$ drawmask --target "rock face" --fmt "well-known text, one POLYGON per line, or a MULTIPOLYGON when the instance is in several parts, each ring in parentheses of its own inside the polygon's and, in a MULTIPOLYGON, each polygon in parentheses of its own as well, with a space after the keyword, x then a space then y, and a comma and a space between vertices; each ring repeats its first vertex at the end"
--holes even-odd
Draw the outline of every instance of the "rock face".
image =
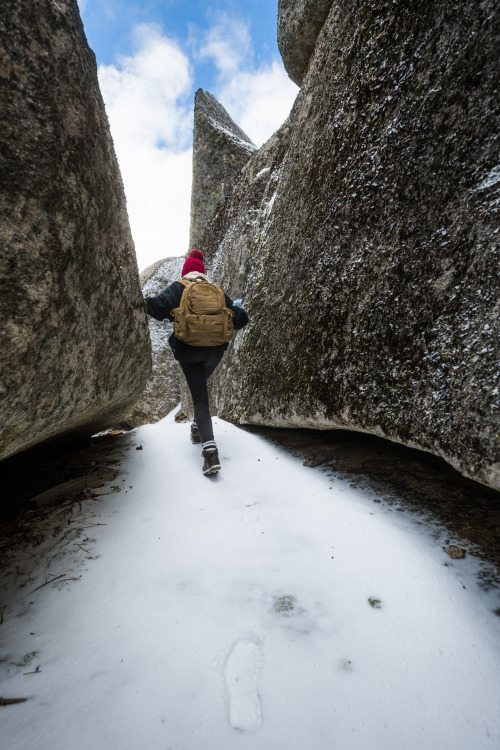
POLYGON ((248 159, 255 152, 256 147, 242 130, 235 124, 224 108, 209 92, 199 89, 195 95, 193 155, 193 177, 191 206, 190 249, 196 247, 208 221, 212 218, 218 203, 225 198, 234 179, 248 159))
POLYGON ((293 82, 301 86, 317 42, 318 36, 331 8, 333 0, 278 0, 278 32, 277 36, 278 46, 286 71, 293 82))
MULTIPOLYGON (((180 380, 182 372, 172 353, 168 340, 174 325, 167 320, 160 322, 150 317, 149 325, 152 349, 153 370, 142 394, 134 405, 132 410, 122 420, 121 425, 128 428, 134 428, 146 424, 152 424, 164 418, 180 402, 180 380)), ((153 296, 159 294, 164 288, 180 278, 184 258, 172 257, 152 266, 148 275, 148 269, 141 274, 142 291, 144 296, 153 296)))
POLYGON ((95 58, 87 44, 75 0, 7 1, 0 8, 0 90, 2 125, 0 132, 0 265, 1 291, 0 458, 5 457, 47 439, 67 433, 91 434, 117 420, 141 392, 150 370, 150 343, 122 184, 97 79, 95 58))
POLYGON ((440 455, 464 474, 500 490, 499 315, 500 311, 499 236, 500 175, 498 146, 500 61, 498 56, 499 24, 493 0, 481 4, 437 2, 423 6, 415 1, 403 5, 355 0, 334 4, 322 30, 298 98, 286 125, 248 162, 228 199, 209 225, 200 246, 212 263, 214 277, 233 295, 243 296, 252 324, 236 338, 216 376, 215 395, 219 416, 264 425, 361 430, 440 455))

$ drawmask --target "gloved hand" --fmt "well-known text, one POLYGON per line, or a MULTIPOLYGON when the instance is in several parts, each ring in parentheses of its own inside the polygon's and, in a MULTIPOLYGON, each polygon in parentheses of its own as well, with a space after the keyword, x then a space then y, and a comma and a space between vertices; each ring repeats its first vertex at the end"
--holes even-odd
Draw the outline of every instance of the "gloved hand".
POLYGON ((238 299, 233 301, 233 306, 237 306, 242 307, 242 299, 238 299))

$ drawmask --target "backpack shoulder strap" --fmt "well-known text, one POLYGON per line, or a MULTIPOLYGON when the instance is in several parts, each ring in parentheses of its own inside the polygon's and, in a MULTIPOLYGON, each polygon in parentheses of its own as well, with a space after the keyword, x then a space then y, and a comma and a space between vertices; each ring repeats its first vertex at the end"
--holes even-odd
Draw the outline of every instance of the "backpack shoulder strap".
POLYGON ((215 288, 217 290, 221 303, 221 307, 224 308, 226 307, 225 296, 225 294, 223 290, 219 285, 214 282, 210 282, 215 288))
POLYGON ((172 315, 177 311, 182 309, 186 305, 187 299, 186 300, 187 295, 183 293, 187 290, 187 288, 191 286, 193 282, 190 280, 181 279, 174 282, 179 284, 183 287, 179 301, 178 306, 174 308, 171 312, 172 315))

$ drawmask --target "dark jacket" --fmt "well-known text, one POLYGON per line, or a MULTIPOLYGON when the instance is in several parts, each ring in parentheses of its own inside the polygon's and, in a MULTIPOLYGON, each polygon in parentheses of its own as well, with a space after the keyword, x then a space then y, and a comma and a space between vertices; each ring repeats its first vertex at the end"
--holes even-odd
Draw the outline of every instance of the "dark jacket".
MULTIPOLYGON (((174 309, 179 306, 184 288, 179 282, 174 282, 155 297, 145 297, 148 314, 160 321, 167 319, 173 322, 173 318, 169 313, 174 309)), ((173 332, 169 338, 169 343, 176 359, 182 362, 188 362, 192 359, 199 359, 201 353, 203 357, 203 350, 211 351, 227 349, 228 343, 213 347, 197 347, 186 344, 179 340, 173 332)), ((248 315, 242 307, 235 305, 228 295, 224 293, 226 306, 234 312, 233 323, 235 330, 243 328, 248 322, 248 315)))

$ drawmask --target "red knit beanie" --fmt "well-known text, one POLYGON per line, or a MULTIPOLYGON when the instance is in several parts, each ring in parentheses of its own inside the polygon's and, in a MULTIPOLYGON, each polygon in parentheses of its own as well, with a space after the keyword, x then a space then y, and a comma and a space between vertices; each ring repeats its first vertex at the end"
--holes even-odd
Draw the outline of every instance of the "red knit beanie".
POLYGON ((205 274, 205 268, 203 263, 204 257, 203 253, 197 249, 193 249, 190 253, 183 266, 182 271, 182 276, 194 271, 205 274))

